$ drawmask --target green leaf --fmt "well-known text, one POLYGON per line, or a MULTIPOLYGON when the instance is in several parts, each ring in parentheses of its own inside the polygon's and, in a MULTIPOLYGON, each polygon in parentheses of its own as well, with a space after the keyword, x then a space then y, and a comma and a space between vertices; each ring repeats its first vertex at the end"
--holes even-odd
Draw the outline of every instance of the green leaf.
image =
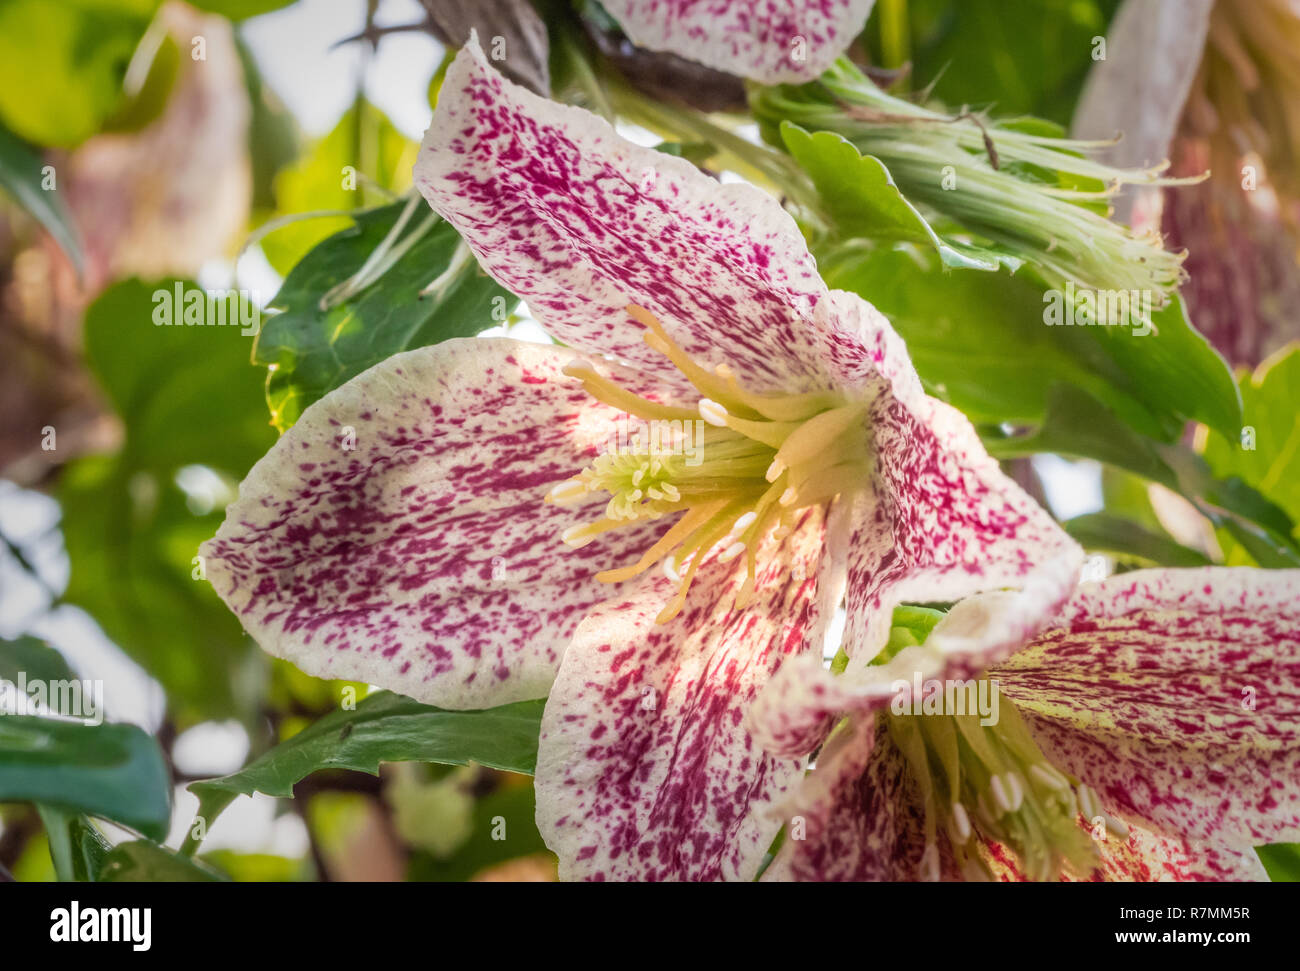
POLYGON ((26 141, 45 146, 71 148, 99 130, 124 102, 122 83, 134 52, 149 24, 156 1, 114 4, 71 1, 51 4, 48 0, 8 0, 0 6, 0 122, 26 141))
POLYGON ((1263 362, 1253 374, 1243 375, 1240 385, 1243 402, 1243 435, 1210 432, 1205 439, 1203 454, 1212 469, 1220 476, 1241 478, 1288 512, 1293 521, 1300 522, 1300 343, 1293 343, 1263 362))
POLYGON ((450 856, 440 860, 428 853, 415 853, 412 858, 408 879, 414 881, 466 882, 485 869, 528 855, 546 853, 547 849, 535 823, 535 797, 533 785, 511 777, 491 793, 475 802, 472 814, 473 826, 469 838, 450 856))
POLYGON ((241 476, 276 440, 259 405, 262 377, 250 363, 254 336, 242 322, 253 319, 253 307, 229 294, 210 302, 194 282, 168 278, 151 284, 133 278, 110 287, 87 310, 84 327, 87 361, 126 427, 125 456, 133 470, 144 468, 168 474, 185 465, 202 464, 241 476), (203 298, 203 324, 185 324, 185 310, 203 298))
MULTIPOLYGON (((163 684, 180 723, 251 711, 250 677, 261 662, 251 641, 202 576, 195 578, 197 548, 220 525, 223 503, 234 495, 233 485, 275 440, 261 403, 261 378, 248 359, 251 341, 236 326, 186 326, 173 306, 173 325, 155 325, 153 316, 182 285, 182 293, 193 292, 193 285, 167 279, 155 287, 132 279, 109 288, 88 310, 84 327, 88 361, 125 426, 125 445, 117 455, 87 457, 69 464, 60 479, 58 493, 63 512, 62 528, 72 570, 64 600, 88 610, 112 640, 163 684), (181 470, 200 466, 211 471, 221 493, 205 504, 186 496, 177 484, 181 470)), ((228 321, 239 317, 232 302, 225 305, 228 321)))
POLYGON ((119 647, 165 687, 170 708, 181 725, 244 714, 254 699, 240 694, 261 658, 239 623, 205 580, 193 578, 198 545, 214 534, 222 519, 221 510, 195 516, 176 484, 153 473, 132 468, 122 457, 95 456, 76 461, 62 475, 57 493, 63 512, 63 532, 71 569, 64 601, 85 609, 119 647))
POLYGON ((61 654, 42 640, 25 634, 15 640, 0 640, 0 681, 17 682, 19 673, 23 673, 28 681, 42 681, 46 682, 72 680, 76 677, 61 654))
POLYGON ((994 457, 1007 458, 1049 452, 1079 458, 1091 458, 1107 463, 1179 492, 1216 526, 1230 531, 1245 546, 1260 565, 1270 567, 1300 566, 1300 549, 1289 539, 1294 527, 1286 513, 1239 479, 1217 479, 1203 460, 1183 446, 1152 441, 1129 428, 1100 403, 1079 388, 1061 384, 1051 390, 1047 417, 1034 433, 1010 437, 987 433, 983 441, 994 457))
POLYGON ((170 784, 161 751, 153 738, 134 725, 118 724, 89 725, 23 715, 0 717, 0 801, 29 801, 109 819, 161 840, 167 833, 170 815, 170 784))
POLYGON ((1066 531, 1086 549, 1113 554, 1123 557, 1133 557, 1151 564, 1170 567, 1193 567, 1209 565, 1211 561, 1199 552, 1184 546, 1166 536, 1129 519, 1102 512, 1075 517, 1062 523, 1066 531))
POLYGON ((78 814, 70 814, 51 807, 38 805, 37 809, 46 830, 52 860, 58 879, 65 882, 95 882, 101 866, 112 848, 86 816, 78 814))
POLYGON ((283 431, 293 424, 308 405, 361 372, 400 351, 456 337, 470 337, 502 321, 515 300, 469 258, 452 270, 446 286, 422 298, 420 291, 453 266, 461 240, 452 227, 432 214, 421 201, 406 230, 431 220, 432 226, 379 280, 349 300, 321 311, 321 296, 359 269, 400 217, 404 202, 358 213, 355 226, 341 232, 316 247, 291 272, 271 305, 282 312, 266 320, 256 345, 255 362, 274 367, 267 380, 266 397, 275 425, 283 431))
POLYGON ((1004 275, 940 268, 934 259, 903 249, 830 248, 817 254, 828 286, 858 292, 884 314, 906 342, 914 364, 931 392, 947 399, 975 422, 1037 423, 1043 419, 1051 390, 1057 383, 1078 386, 1120 416, 1129 427, 1149 437, 1174 442, 1188 420, 1206 421, 1235 435, 1241 420, 1240 400, 1227 364, 1189 324, 1180 300, 1151 315, 1155 331, 1138 337, 1128 328, 1097 326, 1047 326, 1044 313, 1052 293, 1031 274, 1004 275))
MULTIPOLYGON (((367 176, 382 190, 400 194, 411 185, 411 171, 419 147, 399 131, 380 111, 364 101, 359 109, 353 106, 340 120, 336 127, 295 163, 283 168, 273 180, 277 216, 332 210, 355 210, 384 201, 388 196, 366 183, 367 176)), ((280 274, 287 274, 317 244, 350 225, 349 217, 335 216, 293 222, 265 237, 260 244, 269 262, 280 274)))
POLYGON ((301 135, 295 118, 271 88, 265 83, 255 58, 241 37, 236 33, 236 46, 243 70, 251 111, 248 135, 248 145, 252 171, 253 194, 252 203, 254 210, 268 212, 274 209, 276 202, 274 186, 278 174, 299 157, 301 135))
POLYGON ((258 792, 277 797, 291 797, 294 784, 315 771, 326 769, 349 769, 377 774, 380 762, 415 761, 460 764, 475 763, 505 771, 533 774, 544 701, 528 701, 480 711, 448 711, 434 708, 386 691, 367 696, 355 709, 333 712, 229 776, 192 783, 188 788, 201 800, 198 812, 209 829, 217 815, 237 796, 258 792))
POLYGON ((1242 402, 1230 368, 1205 337, 1191 325, 1182 297, 1177 297, 1150 317, 1154 333, 1139 335, 1126 327, 1090 326, 1084 329, 1104 350, 1129 378, 1136 393, 1155 411, 1163 410, 1177 418, 1201 422, 1229 436, 1237 435, 1242 422, 1242 402))
POLYGON ((174 852, 152 842, 140 840, 120 844, 112 850, 104 861, 98 877, 101 882, 216 882, 228 880, 225 876, 204 863, 174 852))
POLYGON ((1256 847, 1256 852, 1270 879, 1274 882, 1300 882, 1300 844, 1273 844, 1264 846, 1256 847))
POLYGON ((191 0, 191 5, 199 9, 218 14, 232 20, 236 21, 278 10, 291 5, 296 0, 191 0))
POLYGON ((1022 274, 1010 276, 961 269, 942 271, 935 260, 905 249, 818 253, 828 286, 857 292, 882 312, 905 340, 912 361, 930 392, 952 403, 976 423, 1034 424, 1044 420, 1051 388, 1059 383, 1081 387, 1123 416, 1130 425, 1158 430, 1161 426, 1141 399, 1124 389, 1125 376, 1088 336, 1086 329, 1048 327, 1043 324, 1043 286, 1022 274))
POLYGON ((77 229, 56 189, 44 189, 43 160, 4 126, 0 124, 0 186, 31 216, 45 228, 81 274, 84 269, 84 261, 77 229))
POLYGON ((780 127, 781 136, 788 150, 810 177, 836 220, 838 229, 843 235, 879 241, 904 241, 932 246, 946 266, 993 271, 1004 265, 1014 272, 1022 263, 1015 257, 971 244, 954 244, 942 239, 897 187, 884 163, 873 156, 863 156, 856 147, 841 135, 828 131, 810 132, 786 120, 780 127))
POLYGON ((1045 0, 1011 7, 1003 0, 909 0, 908 13, 912 28, 913 76, 918 87, 933 83, 935 96, 953 105, 994 105, 1007 114, 1023 113, 1048 118, 1063 125, 1069 122, 1082 83, 1093 63, 1093 37, 1102 36, 1120 0, 1045 0))

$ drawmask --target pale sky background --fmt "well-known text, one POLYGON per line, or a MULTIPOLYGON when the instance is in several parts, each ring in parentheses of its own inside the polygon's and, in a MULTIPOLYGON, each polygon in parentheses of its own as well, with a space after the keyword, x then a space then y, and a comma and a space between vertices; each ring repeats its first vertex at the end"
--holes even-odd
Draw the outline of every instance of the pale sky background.
MULTIPOLYGON (((360 45, 352 44, 330 51, 331 44, 363 28, 364 0, 301 0, 291 7, 247 21, 242 30, 265 78, 310 135, 327 134, 352 103, 362 62, 360 45)), ((62 650, 80 677, 104 680, 108 720, 134 722, 152 731, 163 716, 164 696, 159 686, 112 644, 84 612, 67 606, 49 612, 49 594, 4 554, 0 552, 0 638, 29 632, 45 638, 62 650)), ((385 37, 369 64, 364 80, 367 97, 406 135, 419 141, 432 116, 426 97, 429 80, 442 55, 441 47, 427 34, 412 32, 385 37)), ((61 591, 67 583, 68 562, 58 530, 58 505, 51 499, 0 480, 0 530, 31 555, 46 587, 61 591)), ((260 796, 239 798, 216 823, 204 845, 209 850, 224 848, 301 857, 307 850, 307 835, 297 815, 277 813, 275 800, 260 796)), ((218 775, 238 769, 248 754, 249 740, 241 725, 230 723, 201 725, 181 735, 174 749, 177 766, 190 773, 218 775)), ((1064 519, 1101 508, 1100 471, 1096 463, 1072 463, 1049 455, 1035 459, 1054 511, 1064 519)), ((278 278, 257 249, 240 260, 239 284, 269 297, 278 289, 278 278)), ((422 19, 423 11, 415 0, 382 0, 377 20, 380 25, 413 23, 422 19)), ((196 809, 196 800, 178 786, 170 846, 179 846, 196 809)), ((234 267, 216 264, 204 267, 199 280, 205 286, 228 287, 234 267)), ((546 340, 536 326, 527 322, 510 330, 511 337, 546 340)), ((844 624, 842 616, 829 633, 836 646, 844 624)))

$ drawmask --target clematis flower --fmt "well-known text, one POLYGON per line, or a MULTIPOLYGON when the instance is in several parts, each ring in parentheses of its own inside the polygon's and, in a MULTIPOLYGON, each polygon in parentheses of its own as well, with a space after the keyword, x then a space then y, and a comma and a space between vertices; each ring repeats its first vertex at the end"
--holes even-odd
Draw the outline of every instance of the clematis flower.
POLYGON ((850 715, 821 750, 816 768, 780 809, 805 838, 786 841, 768 876, 801 879, 1012 879, 1213 880, 1266 878, 1253 846, 1300 839, 1300 571, 1214 568, 1134 571, 1082 587, 1046 626, 1036 625, 1028 595, 999 592, 958 603, 923 643, 856 677, 836 676, 815 666, 787 665, 755 707, 754 720, 765 743, 778 752, 795 750, 841 713, 850 715), (986 664, 983 686, 999 686, 992 718, 928 707, 939 695, 917 698, 916 681, 962 678, 986 664))
POLYGON ((499 77, 472 42, 451 65, 415 170, 415 185, 466 240, 483 268, 520 297, 564 347, 493 339, 452 341, 394 356, 312 405, 249 475, 217 536, 204 547, 209 579, 264 649, 318 676, 361 679, 443 707, 474 708, 547 695, 537 769, 538 823, 567 878, 751 878, 776 828, 749 807, 782 794, 804 771, 802 757, 774 759, 757 747, 744 724, 745 709, 787 657, 820 651, 830 613, 847 585, 849 651, 868 658, 886 641, 893 604, 907 597, 950 599, 1004 586, 1034 588, 1045 610, 1066 598, 1082 553, 992 461, 961 414, 924 394, 899 339, 876 311, 854 295, 827 291, 793 221, 772 198, 747 185, 719 185, 685 161, 627 143, 595 115, 539 98, 499 77), (650 434, 619 436, 623 421, 644 423, 650 434))
POLYGON ((651 50, 672 52, 721 71, 767 83, 800 83, 815 78, 846 50, 864 26, 875 0, 769 0, 760 4, 727 0, 603 0, 603 4, 635 44, 651 50))
POLYGON ((1142 191, 1120 202, 1120 217, 1142 227, 1161 229, 1173 248, 1186 248, 1189 279, 1183 292, 1196 325, 1231 363, 1254 366, 1295 336, 1300 291, 1295 269, 1300 253, 1300 13, 1292 0, 1128 0, 1117 13, 1108 38, 1109 56, 1092 69, 1073 124, 1079 137, 1104 137, 1121 128, 1126 137, 1108 151, 1114 164, 1143 164, 1170 157, 1176 176, 1210 171, 1207 182, 1178 192, 1142 191))

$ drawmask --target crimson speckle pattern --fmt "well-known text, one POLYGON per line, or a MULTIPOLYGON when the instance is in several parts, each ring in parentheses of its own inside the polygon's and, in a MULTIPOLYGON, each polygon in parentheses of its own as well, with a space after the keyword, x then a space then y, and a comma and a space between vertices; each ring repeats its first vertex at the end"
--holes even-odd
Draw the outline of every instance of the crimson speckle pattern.
MULTIPOLYGON (((1018 706, 1048 761, 1095 789, 1107 814, 1122 819, 1132 830, 1126 841, 1108 841, 1092 879, 1155 880, 1243 880, 1264 876, 1252 846, 1300 838, 1300 570, 1206 569, 1136 571, 1084 586, 1024 648, 987 672, 1018 706)), ((922 815, 909 788, 883 768, 898 761, 886 737, 862 728, 832 741, 815 770, 781 807, 786 820, 798 814, 810 820, 808 841, 787 844, 775 873, 798 879, 917 878, 917 869, 899 871, 900 863, 919 862, 922 815)), ((1023 879, 1015 858, 1004 846, 988 845, 985 859, 1001 879, 1023 879)), ((862 726, 881 702, 874 697, 856 717, 862 726)))
POLYGON ((446 708, 476 708, 545 695, 569 636, 588 609, 611 594, 593 573, 633 560, 666 527, 653 523, 615 532, 575 553, 557 539, 576 517, 597 518, 599 509, 544 506, 544 493, 593 458, 617 415, 585 394, 579 382, 560 373, 574 352, 509 340, 454 340, 389 358, 313 405, 250 472, 217 535, 200 549, 209 579, 262 647, 317 676, 367 681, 446 708))
POLYGON ((673 52, 719 70, 767 83, 800 83, 817 77, 847 48, 864 25, 875 0, 755 0, 749 3, 732 0, 606 0, 605 5, 636 44, 653 50, 673 52))
POLYGON ((751 813, 750 804, 780 798, 803 774, 803 759, 770 757, 755 744, 745 726, 744 713, 769 677, 790 657, 816 650, 825 624, 815 605, 825 529, 822 511, 814 506, 783 541, 769 539, 760 555, 755 599, 743 610, 727 609, 744 578, 743 560, 705 565, 680 615, 665 626, 652 621, 673 585, 658 573, 644 581, 629 599, 601 606, 580 625, 561 667, 544 718, 537 773, 538 825, 561 862, 561 877, 597 880, 751 879, 779 824, 751 813))
POLYGON ((788 393, 832 386, 811 341, 808 321, 825 288, 794 221, 770 198, 750 185, 720 185, 684 160, 628 143, 601 119, 579 108, 556 104, 508 82, 491 68, 476 43, 469 43, 450 68, 414 171, 414 182, 432 206, 460 232, 487 271, 518 296, 557 339, 582 351, 607 355, 672 383, 682 379, 669 362, 642 342, 643 329, 629 319, 624 308, 633 302, 655 313, 675 342, 704 365, 726 363, 752 390, 788 393))
POLYGON ((852 654, 866 660, 900 595, 933 582, 937 597, 1010 585, 1044 590, 1034 604, 1047 616, 1069 588, 1082 553, 991 461, 962 417, 925 396, 902 343, 881 315, 855 295, 826 290, 795 224, 774 199, 748 185, 719 185, 684 161, 630 145, 588 112, 547 102, 500 78, 471 41, 450 66, 415 172, 415 182, 434 208, 459 230, 485 269, 517 294, 571 351, 501 341, 451 342, 392 358, 317 402, 251 473, 218 536, 205 547, 212 582, 265 649, 322 676, 357 678, 448 707, 482 707, 545 694, 560 671, 546 711, 538 769, 539 823, 568 877, 682 879, 751 878, 775 827, 753 807, 772 805, 797 781, 807 753, 764 754, 754 740, 749 709, 789 660, 815 654, 849 567, 852 654), (749 389, 786 393, 829 388, 870 404, 864 435, 877 469, 863 497, 808 510, 800 528, 759 553, 755 603, 737 612, 731 605, 743 561, 703 563, 682 614, 663 628, 650 624, 671 591, 657 571, 603 595, 592 573, 632 562, 671 523, 663 521, 615 530, 574 554, 557 541, 564 527, 596 519, 598 508, 544 506, 547 488, 589 464, 612 416, 560 373, 576 352, 612 371, 630 389, 666 403, 697 404, 679 372, 642 342, 643 330, 625 312, 629 302, 647 307, 701 366, 725 363, 749 389), (651 690, 659 707, 647 715, 634 688, 651 690), (338 434, 351 427, 357 450, 340 451, 338 434))

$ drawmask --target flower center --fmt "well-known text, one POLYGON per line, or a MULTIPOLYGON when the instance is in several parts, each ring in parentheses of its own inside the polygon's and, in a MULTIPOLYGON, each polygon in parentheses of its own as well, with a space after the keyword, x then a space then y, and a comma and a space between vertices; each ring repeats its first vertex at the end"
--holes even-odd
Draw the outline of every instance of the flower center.
POLYGON ((700 565, 714 552, 724 562, 744 554, 747 558, 747 574, 734 606, 742 609, 753 595, 758 543, 772 530, 789 530, 796 512, 866 486, 872 469, 865 421, 868 403, 830 390, 788 395, 755 394, 743 388, 725 364, 710 370, 695 362, 669 338, 659 321, 642 307, 631 305, 627 313, 646 326, 645 342, 668 358, 702 396, 695 408, 666 405, 638 396, 600 374, 585 360, 569 364, 564 373, 581 379, 588 394, 635 419, 587 469, 551 489, 547 502, 579 502, 596 492, 610 495, 601 519, 566 529, 562 540, 577 549, 603 532, 636 522, 681 514, 677 522, 633 564, 597 575, 602 582, 618 582, 634 577, 658 562, 678 585, 677 593, 656 618, 662 624, 678 614, 700 565))
MULTIPOLYGON (((939 879, 939 857, 935 837, 938 824, 945 827, 958 864, 967 879, 989 879, 989 871, 974 849, 976 833, 1008 846, 1019 855, 1025 875, 1036 881, 1053 879, 1066 867, 1081 878, 1097 867, 1099 855, 1093 840, 1127 839, 1128 827, 1102 811, 1096 792, 1052 766, 1042 754, 1014 704, 1001 697, 990 725, 980 714, 884 714, 891 737, 905 757, 924 800, 926 848, 920 867, 922 879, 939 879), (1078 825, 1081 813, 1089 825, 1091 833, 1078 825)), ((997 690, 996 682, 978 681, 980 697, 997 690)))

